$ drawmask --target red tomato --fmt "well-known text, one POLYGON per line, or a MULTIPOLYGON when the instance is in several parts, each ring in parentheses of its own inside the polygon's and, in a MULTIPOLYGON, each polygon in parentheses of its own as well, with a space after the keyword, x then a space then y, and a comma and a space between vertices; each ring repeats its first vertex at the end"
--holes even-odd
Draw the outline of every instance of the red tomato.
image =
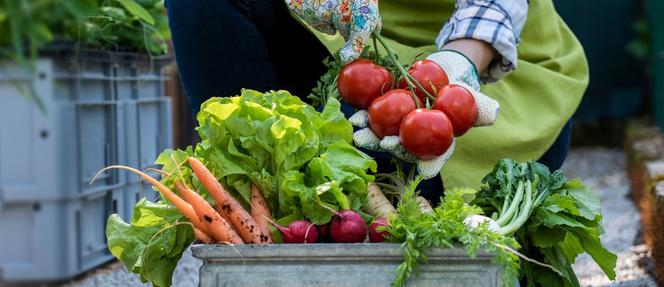
POLYGON ((452 143, 453 139, 453 127, 447 116, 442 112, 438 110, 416 109, 407 115, 403 120, 400 127, 399 134, 402 145, 406 148, 406 150, 418 158, 427 160, 432 159, 445 153, 452 143))
POLYGON ((342 67, 339 74, 337 84, 339 92, 344 101, 358 109, 366 109, 374 99, 391 89, 393 78, 391 73, 383 67, 378 65, 367 59, 360 58, 342 67))
MULTIPOLYGON (((449 83, 448 77, 445 71, 436 63, 427 59, 414 62, 408 72, 416 81, 420 83, 428 93, 435 97, 436 91, 445 86, 449 83)), ((425 100, 426 94, 416 87, 415 92, 422 100, 425 100)), ((409 89, 404 79, 399 82, 399 88, 409 89)))
MULTIPOLYGON (((369 126, 374 133, 381 139, 385 136, 399 135, 399 127, 404 116, 417 108, 409 91, 401 89, 396 89, 388 92, 374 100, 368 108, 368 116, 369 126)), ((421 100, 420 105, 422 106, 421 100)))
POLYGON ((478 109, 476 105, 475 100, 470 91, 461 86, 452 84, 444 87, 439 91, 435 102, 433 106, 433 109, 439 110, 445 113, 450 120, 454 129, 454 135, 458 137, 464 134, 472 127, 476 120, 478 115, 478 109))

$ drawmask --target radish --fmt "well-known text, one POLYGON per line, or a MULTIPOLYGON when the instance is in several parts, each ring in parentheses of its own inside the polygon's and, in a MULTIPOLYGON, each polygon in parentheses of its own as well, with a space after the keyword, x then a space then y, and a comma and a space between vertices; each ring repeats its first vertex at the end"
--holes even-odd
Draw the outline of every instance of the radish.
POLYGON ((369 236, 370 242, 384 242, 386 238, 387 232, 385 231, 378 231, 377 229, 378 227, 387 226, 388 224, 387 220, 384 216, 379 218, 375 219, 372 223, 369 228, 369 236))
POLYGON ((284 227, 272 221, 269 221, 282 233, 283 243, 316 243, 318 238, 318 234, 316 226, 310 222, 305 220, 297 220, 290 223, 288 227, 284 227))
POLYGON ((330 224, 328 221, 328 223, 321 225, 316 225, 316 227, 318 235, 319 242, 323 243, 325 242, 329 242, 329 234, 330 224))
POLYGON ((330 232, 331 240, 336 243, 359 243, 365 241, 367 234, 367 228, 365 223, 361 216, 353 210, 348 209, 340 212, 335 212, 335 215, 330 226, 330 232))

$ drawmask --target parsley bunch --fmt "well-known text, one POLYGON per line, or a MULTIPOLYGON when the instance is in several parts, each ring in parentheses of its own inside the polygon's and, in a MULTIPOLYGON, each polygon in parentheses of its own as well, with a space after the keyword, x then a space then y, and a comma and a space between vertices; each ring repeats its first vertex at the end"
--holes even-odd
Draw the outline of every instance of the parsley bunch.
POLYGON ((466 189, 455 189, 447 191, 445 197, 439 206, 431 213, 423 213, 416 199, 415 189, 420 179, 415 179, 407 188, 398 205, 396 214, 388 219, 390 225, 386 227, 389 242, 400 243, 404 254, 404 261, 396 270, 397 276, 393 282, 393 286, 404 286, 413 271, 417 272, 419 264, 427 261, 426 250, 432 248, 439 248, 446 249, 463 246, 470 257, 474 257, 477 252, 481 249, 495 254, 494 262, 504 266, 503 277, 504 285, 513 286, 518 273, 519 265, 518 256, 502 247, 518 249, 519 245, 513 238, 488 231, 486 225, 481 225, 477 228, 469 228, 464 222, 465 217, 475 214, 481 214, 481 208, 468 204, 468 200, 472 199, 474 191, 466 189))

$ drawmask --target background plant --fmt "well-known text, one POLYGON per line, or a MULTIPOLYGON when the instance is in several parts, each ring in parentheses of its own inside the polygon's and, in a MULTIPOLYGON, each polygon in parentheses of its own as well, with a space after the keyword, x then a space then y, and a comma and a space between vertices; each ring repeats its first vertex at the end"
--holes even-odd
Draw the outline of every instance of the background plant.
MULTIPOLYGON (((34 73, 34 66, 39 50, 56 41, 68 43, 81 47, 97 49, 145 52, 151 55, 165 54, 168 50, 167 45, 170 35, 163 0, 0 0, 0 58, 9 59, 34 73)), ((21 93, 30 97, 43 109, 39 100, 33 91, 21 93)))

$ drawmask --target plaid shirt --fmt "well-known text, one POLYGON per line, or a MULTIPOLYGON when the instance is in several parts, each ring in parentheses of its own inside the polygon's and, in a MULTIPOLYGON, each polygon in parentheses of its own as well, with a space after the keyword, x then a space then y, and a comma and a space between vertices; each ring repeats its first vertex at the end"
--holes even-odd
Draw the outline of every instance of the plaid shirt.
POLYGON ((499 54, 489 67, 480 77, 483 82, 495 82, 515 69, 517 62, 517 46, 519 42, 519 37, 526 20, 529 0, 457 0, 456 8, 449 22, 445 24, 436 41, 438 48, 455 39, 470 38, 484 41, 492 45, 499 54))

